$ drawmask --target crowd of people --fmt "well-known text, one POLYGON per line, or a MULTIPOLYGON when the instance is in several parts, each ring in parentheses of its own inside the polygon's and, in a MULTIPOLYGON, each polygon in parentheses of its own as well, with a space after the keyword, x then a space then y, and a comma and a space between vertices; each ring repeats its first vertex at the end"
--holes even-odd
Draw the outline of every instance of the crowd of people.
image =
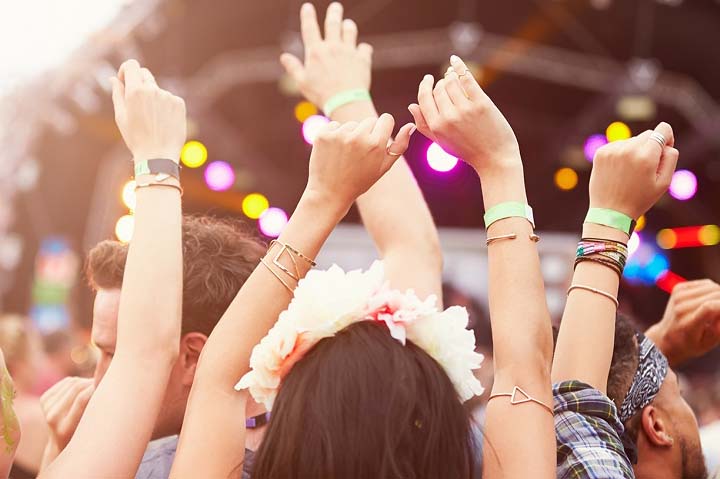
POLYGON ((709 478, 695 416, 682 395, 674 368, 720 344, 720 286, 707 279, 677 285, 663 320, 642 333, 617 311, 619 287, 634 223, 666 192, 679 157, 670 124, 664 123, 633 138, 605 145, 595 155, 589 189, 589 208, 576 253, 575 269, 560 327, 554 331, 548 311, 536 243, 540 241, 524 184, 522 157, 514 131, 457 55, 442 79, 426 75, 417 88, 417 103, 408 106, 415 122, 396 129, 392 115, 378 113, 370 95, 372 46, 357 42, 358 28, 337 2, 328 7, 322 30, 313 5, 304 4, 300 13, 305 59, 284 53, 279 60, 305 96, 333 119, 314 140, 306 187, 288 223, 277 240, 265 245, 239 223, 202 216, 183 216, 179 155, 186 138, 185 101, 158 86, 153 74, 134 60, 125 61, 111 80, 116 123, 132 157, 137 188, 134 235, 129 245, 109 240, 94 246, 87 257, 87 279, 95 294, 91 339, 100 352, 94 376, 63 378, 45 392, 34 415, 21 411, 29 341, 2 342, 1 427, 0 477, 81 478, 506 478, 709 478), (433 219, 403 155, 416 129, 474 168, 481 181, 487 233, 491 367, 470 328, 465 307, 444 304, 441 248, 433 219), (318 270, 314 261, 327 237, 355 203, 382 259, 364 271, 318 270), (41 433, 44 451, 22 450, 25 436, 41 433), (489 367, 493 384, 482 384, 489 367), (41 424, 40 433, 24 424, 41 424))

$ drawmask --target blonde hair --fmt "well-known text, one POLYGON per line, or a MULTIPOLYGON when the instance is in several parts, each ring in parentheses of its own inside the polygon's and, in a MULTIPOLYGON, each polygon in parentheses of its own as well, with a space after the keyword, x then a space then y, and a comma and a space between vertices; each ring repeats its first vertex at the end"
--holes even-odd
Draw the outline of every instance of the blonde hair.
POLYGON ((0 347, 3 352, 8 369, 12 373, 13 366, 28 359, 31 349, 31 333, 28 320, 18 315, 2 315, 0 318, 0 347))

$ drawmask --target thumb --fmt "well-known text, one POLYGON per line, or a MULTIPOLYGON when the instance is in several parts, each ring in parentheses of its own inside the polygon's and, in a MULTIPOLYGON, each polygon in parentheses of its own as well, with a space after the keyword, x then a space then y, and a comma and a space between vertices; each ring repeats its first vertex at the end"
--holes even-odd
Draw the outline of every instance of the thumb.
POLYGON ((434 136, 431 131, 423 114, 421 109, 418 104, 413 103, 408 106, 408 109, 411 114, 412 115, 418 130, 425 136, 430 139, 434 141, 434 136))
POLYGON ((124 87, 117 77, 111 77, 110 79, 112 87, 112 100, 115 111, 116 116, 122 112, 124 112, 124 87))
POLYGON ((295 56, 289 53, 283 53, 280 57, 280 61, 282 65, 288 74, 299 84, 304 74, 304 67, 302 62, 295 56))
POLYGON ((388 154, 386 156, 387 161, 386 166, 389 168, 399 157, 403 155, 408 148, 411 136, 417 129, 415 125, 411 123, 408 123, 401 128, 395 138, 390 144, 387 149, 388 154))

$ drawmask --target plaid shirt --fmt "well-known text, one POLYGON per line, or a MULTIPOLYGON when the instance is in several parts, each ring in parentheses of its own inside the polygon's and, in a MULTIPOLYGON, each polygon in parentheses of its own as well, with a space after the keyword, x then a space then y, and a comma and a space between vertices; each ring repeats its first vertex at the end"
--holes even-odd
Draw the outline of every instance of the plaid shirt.
POLYGON ((557 479, 577 479, 634 478, 632 466, 626 455, 620 438, 624 430, 623 424, 619 421, 616 406, 606 395, 586 384, 578 381, 565 381, 553 386, 555 427, 557 442, 557 479))

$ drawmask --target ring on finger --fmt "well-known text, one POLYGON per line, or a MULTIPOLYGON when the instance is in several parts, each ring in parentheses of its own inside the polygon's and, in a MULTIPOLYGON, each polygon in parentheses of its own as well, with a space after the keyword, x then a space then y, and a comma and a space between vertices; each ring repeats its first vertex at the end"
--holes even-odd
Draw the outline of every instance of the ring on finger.
POLYGON ((666 138, 661 133, 654 131, 653 131, 650 136, 651 139, 655 141, 663 148, 664 148, 667 142, 666 138))
POLYGON ((394 153, 391 151, 390 150, 389 146, 386 150, 386 151, 389 156, 397 158, 398 157, 402 156, 402 153, 394 153))

